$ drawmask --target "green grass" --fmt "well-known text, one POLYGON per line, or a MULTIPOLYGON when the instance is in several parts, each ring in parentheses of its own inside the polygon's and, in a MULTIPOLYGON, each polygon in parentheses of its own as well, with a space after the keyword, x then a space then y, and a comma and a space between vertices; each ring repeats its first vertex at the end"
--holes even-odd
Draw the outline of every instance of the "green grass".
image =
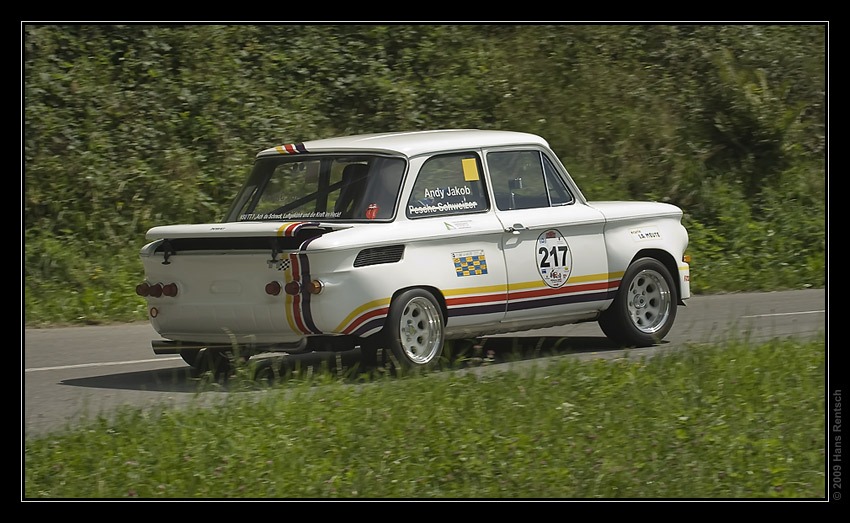
POLYGON ((222 405, 188 408, 126 409, 113 416, 92 420, 80 428, 25 441, 24 497, 32 498, 643 498, 824 498, 827 447, 824 438, 825 340, 812 342, 776 341, 755 346, 734 342, 718 346, 699 346, 646 360, 588 361, 567 357, 540 360, 517 371, 500 364, 473 371, 444 371, 421 376, 369 378, 328 373, 292 375, 268 388, 238 373, 222 405))

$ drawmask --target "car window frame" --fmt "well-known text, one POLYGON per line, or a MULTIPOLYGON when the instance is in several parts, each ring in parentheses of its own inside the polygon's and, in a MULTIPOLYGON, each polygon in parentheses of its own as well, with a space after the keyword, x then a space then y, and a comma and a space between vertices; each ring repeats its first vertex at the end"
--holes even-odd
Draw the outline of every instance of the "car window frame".
POLYGON ((483 151, 483 156, 485 160, 485 168, 489 186, 492 191, 491 197, 495 209, 499 212, 553 208, 574 205, 579 202, 582 197, 569 176, 565 174, 559 161, 548 150, 534 146, 507 146, 503 147, 489 148, 483 151), (530 207, 501 209, 498 204, 493 181, 493 173, 491 169, 489 158, 492 153, 510 153, 512 152, 536 152, 540 161, 541 175, 546 194, 547 205, 530 207), (570 201, 562 203, 552 203, 551 192, 546 175, 544 162, 548 162, 556 178, 567 192, 570 197, 570 201))
MULTIPOLYGON (((416 172, 414 177, 410 183, 410 187, 405 204, 404 215, 408 220, 415 220, 431 218, 453 217, 488 213, 493 208, 486 171, 480 150, 474 149, 465 149, 461 150, 439 152, 425 157, 416 172), (451 156, 467 156, 474 157, 480 185, 480 193, 484 203, 483 207, 472 210, 461 209, 453 212, 439 212, 424 214, 411 214, 410 209, 410 203, 415 194, 415 190, 422 174, 428 163, 433 160, 451 156)), ((407 176, 411 176, 410 171, 407 176)))

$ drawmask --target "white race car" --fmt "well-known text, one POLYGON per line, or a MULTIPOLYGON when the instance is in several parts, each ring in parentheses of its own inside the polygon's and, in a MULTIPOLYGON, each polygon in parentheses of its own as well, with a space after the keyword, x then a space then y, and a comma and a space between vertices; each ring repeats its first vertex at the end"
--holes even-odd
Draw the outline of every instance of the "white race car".
POLYGON ((334 138, 276 147, 258 153, 254 169, 223 223, 161 226, 151 229, 141 253, 146 279, 136 290, 146 301, 151 324, 164 339, 153 341, 155 353, 179 352, 189 364, 197 364, 199 353, 224 354, 238 346, 241 356, 270 351, 290 352, 361 347, 368 355, 380 348, 408 367, 427 367, 440 359, 444 341, 597 319, 607 336, 626 346, 646 346, 663 338, 673 325, 677 307, 690 296, 686 232, 681 224, 682 210, 662 203, 587 202, 545 140, 532 134, 499 131, 443 130, 334 138))

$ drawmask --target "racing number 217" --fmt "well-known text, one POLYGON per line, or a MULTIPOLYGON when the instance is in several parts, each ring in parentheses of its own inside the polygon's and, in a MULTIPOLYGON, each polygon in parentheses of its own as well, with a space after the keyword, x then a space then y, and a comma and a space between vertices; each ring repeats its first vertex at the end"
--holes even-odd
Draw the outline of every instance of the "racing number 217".
POLYGON ((558 245, 548 249, 545 247, 540 247, 538 251, 538 255, 542 255, 542 259, 540 261, 540 267, 550 267, 549 258, 551 256, 556 267, 562 267, 566 266, 566 259, 568 247, 564 245, 558 245), (558 254, 562 254, 559 260, 558 254))

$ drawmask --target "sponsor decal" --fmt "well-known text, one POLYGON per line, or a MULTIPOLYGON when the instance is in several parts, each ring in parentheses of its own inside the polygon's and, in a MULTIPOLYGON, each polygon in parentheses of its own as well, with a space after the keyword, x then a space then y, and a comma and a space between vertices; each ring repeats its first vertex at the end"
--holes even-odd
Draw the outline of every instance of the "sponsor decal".
POLYGON ((409 205, 409 212, 414 215, 447 212, 454 212, 473 211, 477 209, 479 205, 477 201, 462 201, 464 202, 452 203, 447 203, 439 202, 434 205, 427 204, 423 204, 419 207, 414 207, 413 205, 409 205))
POLYGON ((656 226, 648 226, 630 230, 631 238, 632 236, 633 241, 639 242, 655 240, 661 240, 662 236, 660 232, 656 226))
POLYGON ((472 228, 472 224, 470 220, 454 220, 450 221, 443 222, 447 230, 457 230, 468 229, 472 228))
POLYGON ((342 214, 341 212, 319 211, 313 211, 309 212, 277 213, 247 213, 239 215, 239 221, 283 220, 304 219, 332 219, 339 218, 342 214))
POLYGON ((456 275, 460 277, 479 275, 483 275, 487 274, 487 266, 485 254, 481 249, 477 251, 469 251, 453 253, 451 255, 453 259, 456 275))

